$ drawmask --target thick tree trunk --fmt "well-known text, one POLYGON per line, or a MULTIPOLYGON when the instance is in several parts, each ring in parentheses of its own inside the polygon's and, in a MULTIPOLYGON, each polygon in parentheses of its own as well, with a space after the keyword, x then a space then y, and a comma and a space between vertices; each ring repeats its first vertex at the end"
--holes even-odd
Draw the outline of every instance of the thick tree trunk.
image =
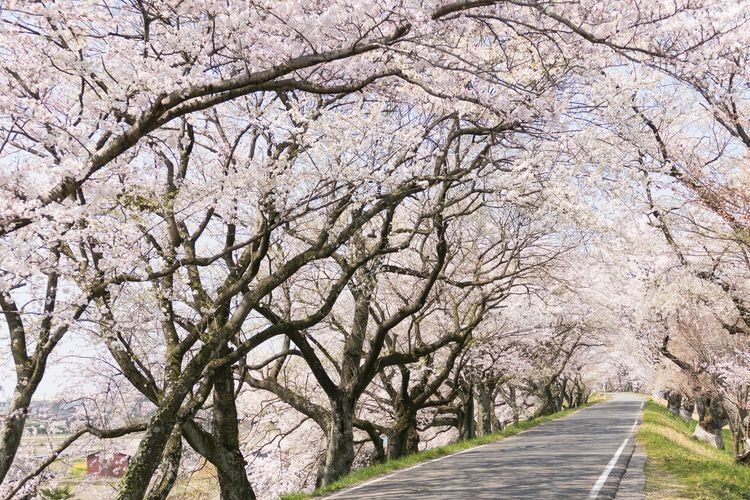
POLYGON ((163 454, 162 460, 158 470, 157 476, 153 486, 146 497, 147 500, 165 500, 174 485, 178 475, 182 453, 182 429, 177 425, 172 431, 163 454))
POLYGON ((459 440, 468 440, 476 437, 476 425, 474 417, 474 394, 473 387, 469 386, 464 395, 463 407, 460 410, 458 415, 459 433, 459 440))
POLYGON ((173 429, 177 423, 178 417, 178 412, 185 395, 183 391, 168 390, 160 406, 150 420, 148 426, 136 452, 123 478, 116 499, 121 500, 139 500, 143 498, 150 482, 161 461, 161 458, 173 429))
POLYGON ((417 428, 416 409, 404 402, 398 401, 396 404, 396 420, 392 434, 389 436, 388 449, 388 459, 394 459, 417 452, 420 440, 417 428))
POLYGON ((325 460, 320 481, 320 485, 326 485, 331 483, 350 472, 354 457, 353 436, 353 402, 346 398, 341 397, 330 401, 333 409, 327 431, 327 446, 325 460))
POLYGON ((678 393, 673 391, 668 391, 665 395, 667 402, 667 406, 669 411, 673 414, 679 416, 682 399, 682 395, 678 393))
POLYGON ((750 466, 750 419, 749 412, 743 408, 738 408, 737 413, 734 418, 730 420, 730 426, 732 427, 733 445, 734 457, 735 463, 750 466))
POLYGON ((569 381, 566 377, 557 382, 557 393, 558 395, 555 401, 555 406, 560 409, 566 402, 569 406, 572 406, 573 400, 572 387, 569 393, 568 388, 569 381))
POLYGON ((534 418, 553 414, 554 413, 559 410, 559 405, 555 399, 552 389, 552 383, 544 386, 538 394, 540 404, 534 414, 534 418))
POLYGON ((495 384, 488 382, 477 384, 477 396, 479 400, 478 415, 479 426, 477 430, 479 435, 488 435, 494 432, 495 414, 494 394, 495 384))
POLYGON ((729 419, 729 423, 732 439, 732 450, 735 463, 750 466, 750 440, 746 439, 743 423, 743 411, 739 415, 735 414, 729 419))
POLYGON ((253 500, 256 498, 248 479, 245 468, 245 460, 241 453, 238 452, 224 455, 219 462, 221 465, 217 467, 221 494, 221 500, 253 500))
POLYGON ((512 411, 512 421, 514 425, 518 425, 520 421, 520 410, 518 406, 516 398, 517 398, 516 392, 516 388, 511 385, 508 391, 509 395, 508 399, 508 403, 511 407, 512 411))
POLYGON ((4 480, 13 462, 22 438, 31 398, 36 388, 21 383, 17 384, 8 408, 7 416, 3 421, 0 427, 0 483, 4 480))
POLYGON ((589 397, 589 391, 581 379, 577 377, 574 381, 573 388, 570 390, 574 392, 574 397, 572 403, 569 407, 579 407, 587 402, 589 397))
POLYGON ((714 398, 704 396, 698 399, 696 403, 699 420, 693 435, 698 440, 710 443, 715 447, 719 449, 724 449, 724 444, 721 430, 724 422, 723 413, 719 405, 718 401, 714 398))
POLYGON ((244 459, 238 460, 241 455, 228 449, 211 434, 202 429, 194 421, 187 421, 184 426, 184 436, 193 449, 208 460, 218 471, 220 487, 223 495, 232 491, 226 491, 233 484, 238 486, 238 491, 244 494, 245 498, 254 499, 254 493, 250 486, 246 476, 244 459))
POLYGON ((692 420, 692 416, 695 408, 695 403, 691 400, 687 398, 683 398, 682 403, 679 410, 679 415, 683 420, 688 421, 692 420))
POLYGON ((351 330, 346 338, 342 355, 340 381, 338 389, 335 395, 328 394, 332 411, 327 424, 327 447, 324 465, 318 482, 323 485, 330 484, 350 471, 354 459, 353 432, 354 407, 357 397, 353 393, 360 380, 360 366, 370 313, 369 309, 371 296, 375 283, 373 275, 365 268, 360 268, 355 274, 349 288, 355 299, 354 315, 351 330))
MULTIPOLYGON (((226 365, 216 370, 214 379, 212 430, 215 441, 222 449, 220 453, 221 457, 217 462, 217 467, 222 500, 244 500, 255 499, 255 495, 249 482, 245 467, 246 463, 239 447, 239 432, 235 398, 235 389, 231 366, 226 365)), ((220 355, 229 354, 226 346, 220 355)))

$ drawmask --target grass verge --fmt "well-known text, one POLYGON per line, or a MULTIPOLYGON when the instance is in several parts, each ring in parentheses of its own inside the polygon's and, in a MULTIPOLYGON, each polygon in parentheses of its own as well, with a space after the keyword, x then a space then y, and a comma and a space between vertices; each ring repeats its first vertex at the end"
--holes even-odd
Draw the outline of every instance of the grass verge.
MULTIPOLYGON (((750 468, 733 463, 732 453, 728 450, 718 450, 691 437, 696 425, 694 421, 687 422, 673 415, 663 406, 651 401, 645 406, 644 419, 637 436, 638 443, 645 449, 647 460, 645 468, 646 476, 646 491, 648 499, 750 499, 750 468)), ((724 441, 731 448, 731 438, 725 430, 724 441)))
POLYGON ((359 484, 386 474, 413 466, 420 463, 482 445, 491 443, 533 428, 543 423, 563 417, 583 408, 593 405, 608 398, 599 396, 590 398, 590 402, 577 408, 566 409, 550 415, 522 422, 516 425, 511 425, 496 433, 427 450, 383 463, 374 465, 357 470, 326 486, 317 489, 311 493, 297 493, 282 495, 280 500, 302 500, 317 497, 359 484))

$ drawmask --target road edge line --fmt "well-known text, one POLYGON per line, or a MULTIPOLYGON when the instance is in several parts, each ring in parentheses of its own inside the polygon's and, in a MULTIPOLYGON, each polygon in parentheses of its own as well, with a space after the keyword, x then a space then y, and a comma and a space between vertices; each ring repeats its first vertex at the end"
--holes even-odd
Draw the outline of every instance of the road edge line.
POLYGON ((629 431, 630 432, 606 467, 595 484, 590 491, 588 499, 596 499, 606 484, 612 472, 617 465, 620 456, 628 441, 632 439, 629 453, 626 453, 623 465, 622 474, 617 478, 617 482, 614 486, 614 498, 616 498, 622 479, 627 472, 632 456, 634 455, 637 444, 635 437, 640 424, 641 424, 643 408, 645 407, 646 399, 640 404, 639 413, 629 431))
POLYGON ((630 436, 628 436, 619 447, 590 491, 588 498, 593 499, 597 498, 598 495, 616 464, 625 447, 630 440, 630 436))

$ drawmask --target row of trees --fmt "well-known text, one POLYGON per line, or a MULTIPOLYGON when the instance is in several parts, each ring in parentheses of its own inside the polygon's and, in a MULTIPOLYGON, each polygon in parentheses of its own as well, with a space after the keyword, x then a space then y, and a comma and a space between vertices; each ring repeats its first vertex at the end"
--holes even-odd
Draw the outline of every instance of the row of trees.
POLYGON ((332 483, 361 461, 396 458, 443 439, 463 439, 495 431, 506 423, 580 405, 621 356, 651 367, 647 382, 698 398, 701 430, 713 435, 730 420, 738 461, 747 459, 748 418, 747 199, 747 94, 745 14, 740 4, 621 1, 609 8, 584 2, 462 1, 438 5, 415 2, 155 2, 138 0, 81 4, 74 1, 1 7, 2 85, 9 90, 0 101, 0 190, 0 303, 5 321, 6 355, 15 369, 15 385, 0 431, 0 477, 5 497, 28 494, 49 481, 44 470, 80 438, 137 436, 139 446, 118 488, 118 498, 165 498, 193 463, 211 463, 223 498, 251 498, 275 494, 268 457, 300 456, 281 470, 300 469, 285 489, 332 483), (49 383, 44 373, 74 353, 97 376, 79 388, 87 413, 80 427, 40 461, 24 455, 24 430, 35 393, 49 383), (130 411, 134 401, 146 403, 148 420, 130 411), (320 436, 321 447, 299 445, 304 436, 320 436))
POLYGON ((700 50, 688 50, 683 57, 656 65, 661 72, 658 81, 647 75, 635 75, 631 82, 616 87, 624 99, 629 93, 629 101, 605 110, 601 117, 620 157, 643 176, 637 184, 641 206, 657 244, 650 250, 661 259, 653 263, 642 280, 647 301, 640 306, 641 342, 657 367, 651 386, 664 393, 672 411, 690 419, 695 411, 699 422, 694 436, 724 448, 720 430, 726 425, 731 429, 735 461, 747 464, 750 457, 747 357, 750 322, 747 282, 750 270, 748 255, 748 137, 745 129, 749 112, 747 97, 748 76, 743 36, 722 35, 724 42, 703 44, 700 50))

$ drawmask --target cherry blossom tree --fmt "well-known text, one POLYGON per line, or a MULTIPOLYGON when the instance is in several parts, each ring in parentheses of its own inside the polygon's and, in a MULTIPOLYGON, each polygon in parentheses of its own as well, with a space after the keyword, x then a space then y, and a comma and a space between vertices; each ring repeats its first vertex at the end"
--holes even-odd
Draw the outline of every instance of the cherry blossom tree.
POLYGON ((325 449, 308 450, 294 476, 299 486, 333 482, 372 451, 376 459, 402 456, 442 432, 464 438, 498 429, 500 407, 512 421, 582 403, 596 377, 631 379, 630 370, 671 392, 673 406, 697 405, 700 429, 714 438, 728 421, 737 461, 748 463, 747 340, 750 330, 748 232, 748 11, 743 2, 696 0, 587 2, 538 0, 421 2, 408 0, 250 1, 142 0, 27 2, 9 0, 0 7, 0 82, 6 90, 0 100, 0 298, 3 350, 16 375, 8 412, 0 425, 0 479, 11 494, 36 487, 48 465, 87 435, 108 438, 139 431, 141 442, 119 488, 118 498, 166 498, 187 466, 202 457, 216 469, 222 498, 255 498, 253 483, 265 485, 263 452, 274 445, 284 467, 293 467, 285 446, 301 428, 325 438, 325 449), (136 423, 101 411, 32 467, 15 467, 33 398, 66 342, 109 367, 104 371, 153 412, 136 423), (268 407, 285 413, 276 422, 268 407))

